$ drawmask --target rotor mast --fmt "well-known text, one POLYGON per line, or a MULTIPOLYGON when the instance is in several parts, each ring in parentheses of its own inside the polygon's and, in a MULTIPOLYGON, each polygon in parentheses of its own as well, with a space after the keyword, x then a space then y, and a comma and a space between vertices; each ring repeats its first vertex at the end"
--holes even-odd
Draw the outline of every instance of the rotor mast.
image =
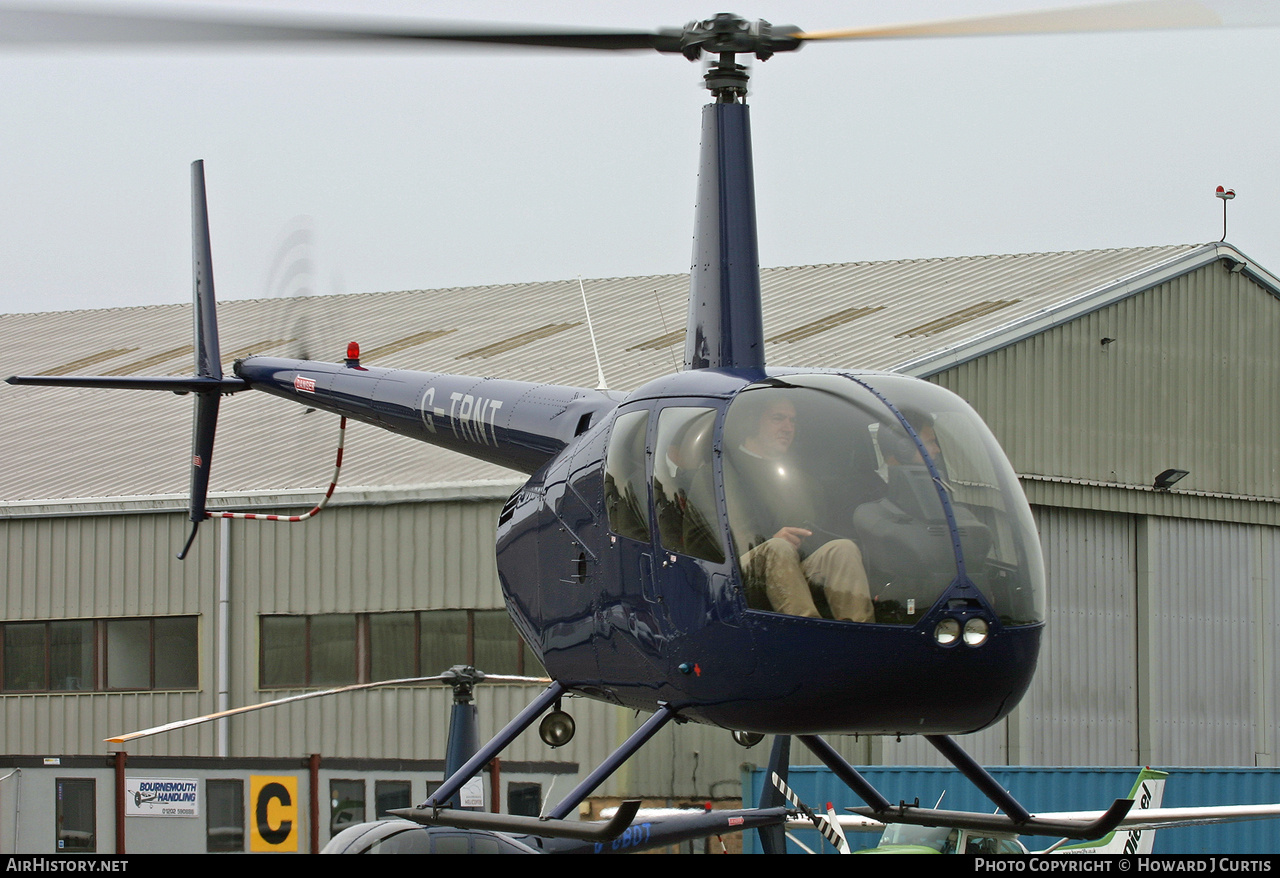
POLYGON ((758 244, 749 117, 746 101, 749 73, 747 67, 736 62, 737 55, 750 53, 763 62, 775 52, 798 49, 797 27, 775 27, 764 21, 750 22, 726 13, 709 20, 688 25, 682 35, 681 53, 695 61, 704 52, 717 54, 703 79, 714 100, 703 108, 702 134, 684 368, 761 369, 764 365, 764 343, 760 290, 758 244))

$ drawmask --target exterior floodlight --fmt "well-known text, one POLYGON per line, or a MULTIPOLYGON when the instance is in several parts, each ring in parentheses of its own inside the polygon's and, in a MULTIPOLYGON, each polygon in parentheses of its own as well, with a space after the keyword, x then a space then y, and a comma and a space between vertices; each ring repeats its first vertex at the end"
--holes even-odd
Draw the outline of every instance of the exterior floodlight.
POLYGON ((946 618, 939 622, 935 629, 934 634, 936 642, 940 645, 947 646, 953 645, 959 639, 961 632, 960 624, 956 619, 950 618, 946 618))
POLYGON ((989 628, 985 620, 978 618, 971 618, 966 623, 963 630, 963 639, 966 645, 975 647, 981 645, 986 642, 989 632, 989 628))
POLYGON ((1162 490, 1167 491, 1176 483, 1189 474, 1189 471, 1173 468, 1165 470, 1156 476, 1152 486, 1157 490, 1162 490))

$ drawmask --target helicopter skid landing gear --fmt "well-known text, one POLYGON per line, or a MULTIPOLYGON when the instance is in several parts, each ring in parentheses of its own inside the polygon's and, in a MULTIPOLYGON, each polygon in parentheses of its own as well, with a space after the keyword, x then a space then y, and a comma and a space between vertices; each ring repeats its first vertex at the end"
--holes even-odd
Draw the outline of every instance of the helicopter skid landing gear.
POLYGON ((670 721, 677 718, 677 710, 665 703, 634 733, 543 818, 517 818, 510 815, 486 814, 446 806, 467 782, 476 775, 549 707, 557 703, 567 689, 562 683, 554 682, 447 779, 424 803, 416 808, 394 810, 392 814, 426 825, 441 825, 594 840, 608 840, 620 834, 631 822, 639 803, 632 802, 606 825, 584 828, 582 824, 565 819, 583 800, 670 721))
POLYGON ((420 810, 435 810, 440 808, 457 794, 466 783, 477 774, 550 706, 562 696, 567 689, 563 684, 553 681, 550 686, 522 711, 495 736, 475 753, 466 763, 452 773, 438 789, 420 806, 420 810))
POLYGON ((1005 813, 992 815, 924 808, 904 803, 893 806, 854 768, 821 737, 814 735, 797 736, 818 758, 867 803, 868 807, 851 809, 856 813, 879 821, 929 826, 946 826, 984 831, 1008 831, 1037 835, 1058 835, 1073 839, 1096 840, 1111 832, 1127 814, 1133 803, 1133 799, 1117 799, 1103 815, 1094 821, 1036 819, 948 735, 925 735, 925 739, 958 769, 1005 813))

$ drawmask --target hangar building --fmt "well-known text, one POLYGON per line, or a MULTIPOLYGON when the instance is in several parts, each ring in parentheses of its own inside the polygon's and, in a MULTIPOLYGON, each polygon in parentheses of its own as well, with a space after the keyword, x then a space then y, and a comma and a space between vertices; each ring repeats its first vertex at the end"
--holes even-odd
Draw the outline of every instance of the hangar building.
MULTIPOLYGON (((1036 514, 1049 573, 1048 626, 1034 687, 1007 720, 961 743, 988 765, 1277 765, 1280 727, 1275 560, 1280 554, 1280 382, 1280 281, 1229 244, 804 266, 762 271, 769 364, 893 370, 942 384, 968 400, 988 422, 1010 457, 1036 514), (1155 486, 1165 470, 1187 472, 1176 484, 1155 486)), ((0 392, 0 596, 0 730, 9 767, 0 766, 0 850, 52 850, 52 831, 28 837, 14 816, 20 781, 27 803, 77 795, 92 814, 95 849, 113 851, 113 784, 74 785, 110 765, 106 736, 328 686, 434 673, 466 661, 492 673, 539 674, 502 610, 491 539, 502 503, 521 481, 513 473, 354 423, 348 432, 341 484, 328 510, 304 525, 225 520, 205 525, 185 563, 173 558, 185 538, 191 400, 162 394, 17 387, 0 392)), ((219 307, 224 368, 248 353, 340 360, 349 341, 359 341, 366 364, 593 387, 597 375, 577 280, 474 288, 223 302, 219 307)), ((378 778, 412 783, 405 794, 418 801, 445 746, 449 692, 434 687, 398 687, 319 698, 130 743, 126 774, 213 778, 207 759, 299 761, 317 753, 330 778, 363 781, 371 803, 378 778)), ((320 498, 332 474, 338 419, 250 392, 224 401, 212 474, 213 507, 255 511, 301 511, 320 498)), ((190 305, 0 316, 0 374, 190 374, 190 305)), ((688 275, 586 280, 604 371, 612 388, 627 389, 679 368, 688 275)), ((740 763, 768 758, 736 747, 723 730, 671 725, 599 791, 664 799, 736 797, 740 763)), ((558 775, 599 763, 641 720, 612 706, 575 700, 578 738, 554 752, 528 732, 504 756, 548 799, 558 775)), ((932 764, 938 759, 923 741, 861 738, 838 742, 854 764, 932 764)), ((496 730, 543 686, 499 683, 477 689, 483 735, 496 730)), ((244 792, 203 792, 201 820, 184 824, 201 845, 244 792)))

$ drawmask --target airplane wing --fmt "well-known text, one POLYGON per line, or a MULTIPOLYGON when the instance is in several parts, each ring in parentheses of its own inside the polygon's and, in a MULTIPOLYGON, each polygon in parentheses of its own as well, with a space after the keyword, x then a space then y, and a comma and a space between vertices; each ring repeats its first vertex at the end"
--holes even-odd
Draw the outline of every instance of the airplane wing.
MULTIPOLYGON (((845 815, 838 815, 837 820, 842 830, 846 832, 881 832, 887 827, 887 823, 859 815, 847 814, 845 815)), ((814 824, 806 817, 798 814, 788 818, 786 826, 788 831, 798 829, 814 829, 814 824)))
MULTIPOLYGON (((1117 829, 1161 829, 1187 826, 1216 824, 1263 819, 1280 819, 1280 802, 1266 804, 1175 807, 1171 808, 1133 809, 1120 822, 1117 829)), ((1058 812, 1036 816, 1057 819, 1089 819, 1098 817, 1102 812, 1094 811, 1058 812)))
MULTIPOLYGON (((1280 803, 1263 804, 1177 807, 1171 808, 1133 809, 1118 822, 1117 829, 1163 829, 1188 826, 1218 824, 1263 819, 1280 819, 1280 803)), ((839 822, 844 831, 881 831, 887 827, 886 823, 856 814, 839 815, 839 822)), ((1102 817, 1105 811, 1080 811, 1047 812, 1034 815, 1038 818, 1056 821, 1092 821, 1102 817)), ((813 828, 811 823, 804 817, 792 817, 788 823, 788 828, 813 828)))

